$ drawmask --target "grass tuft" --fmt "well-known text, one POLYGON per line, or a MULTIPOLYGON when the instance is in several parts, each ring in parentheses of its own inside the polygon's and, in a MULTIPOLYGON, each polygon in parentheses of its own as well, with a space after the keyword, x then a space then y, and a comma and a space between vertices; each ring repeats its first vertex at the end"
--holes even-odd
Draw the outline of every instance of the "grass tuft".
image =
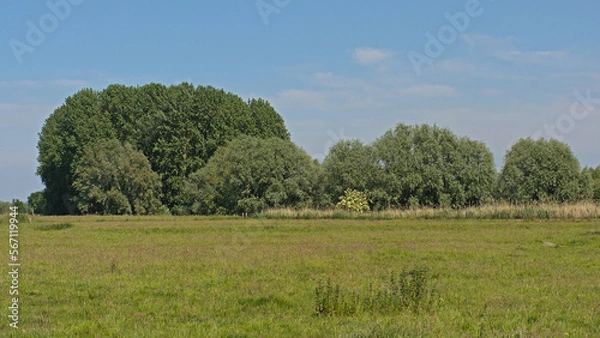
POLYGON ((417 313, 432 310, 437 304, 440 298, 438 291, 429 285, 430 278, 429 269, 424 267, 419 267, 408 271, 404 270, 398 274, 391 272, 386 284, 374 291, 372 281, 365 292, 359 293, 342 290, 339 285, 332 285, 329 278, 325 283, 321 282, 315 289, 315 315, 351 315, 363 313, 372 314, 392 314, 408 310, 417 313))
POLYGON ((64 230, 65 229, 71 228, 74 226, 70 223, 58 223, 60 224, 41 225, 34 228, 35 230, 44 231, 64 230))

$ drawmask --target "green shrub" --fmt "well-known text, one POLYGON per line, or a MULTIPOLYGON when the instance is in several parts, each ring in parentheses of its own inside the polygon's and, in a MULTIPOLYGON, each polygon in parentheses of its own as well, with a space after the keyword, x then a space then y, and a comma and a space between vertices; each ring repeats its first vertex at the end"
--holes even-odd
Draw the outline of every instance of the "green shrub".
POLYGON ((367 197, 365 193, 352 189, 346 189, 343 196, 340 196, 340 200, 337 205, 337 207, 348 211, 357 212, 365 212, 370 211, 369 202, 367 197))

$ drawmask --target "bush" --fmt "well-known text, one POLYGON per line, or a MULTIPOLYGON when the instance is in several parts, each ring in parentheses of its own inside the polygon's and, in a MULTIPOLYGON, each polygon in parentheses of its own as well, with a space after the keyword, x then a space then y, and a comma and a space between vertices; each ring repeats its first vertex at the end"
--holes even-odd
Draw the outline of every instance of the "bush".
POLYGON ((340 196, 340 200, 337 205, 337 207, 348 211, 357 212, 365 212, 370 211, 369 201, 365 193, 352 189, 348 189, 344 192, 344 196, 340 196))

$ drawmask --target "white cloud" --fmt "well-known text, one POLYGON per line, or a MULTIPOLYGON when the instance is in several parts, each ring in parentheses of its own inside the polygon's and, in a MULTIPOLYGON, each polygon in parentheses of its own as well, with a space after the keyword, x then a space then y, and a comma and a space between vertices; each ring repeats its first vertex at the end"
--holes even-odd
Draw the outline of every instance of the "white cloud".
POLYGON ((379 64, 387 59, 392 56, 392 53, 388 51, 382 49, 378 49, 370 47, 362 47, 354 49, 353 56, 356 61, 362 64, 368 65, 375 64, 379 64))
POLYGON ((570 57, 569 52, 562 50, 523 50, 517 46, 517 41, 512 37, 498 37, 480 34, 461 35, 461 38, 468 44, 470 48, 478 51, 484 54, 492 56, 502 60, 520 64, 530 63, 531 64, 555 64, 564 63, 565 59, 570 57))
POLYGON ((450 60, 443 60, 435 63, 434 68, 436 70, 449 73, 459 73, 463 74, 468 73, 474 73, 477 69, 476 65, 470 62, 464 60, 456 59, 450 60))
POLYGON ((509 61, 521 64, 526 63, 533 63, 538 64, 564 60, 568 57, 568 53, 564 51, 521 51, 515 49, 497 53, 496 57, 506 61, 509 61))

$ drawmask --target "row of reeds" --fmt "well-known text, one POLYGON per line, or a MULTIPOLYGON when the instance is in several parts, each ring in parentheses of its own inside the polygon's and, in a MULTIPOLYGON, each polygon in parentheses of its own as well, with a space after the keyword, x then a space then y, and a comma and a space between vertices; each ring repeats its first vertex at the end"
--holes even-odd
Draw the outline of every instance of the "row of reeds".
POLYGON ((381 211, 373 211, 360 213, 344 211, 337 209, 294 209, 290 208, 278 209, 268 209, 254 216, 258 218, 275 219, 404 219, 526 219, 540 219, 570 220, 595 219, 600 218, 600 203, 582 202, 574 204, 514 204, 502 203, 456 209, 452 208, 436 208, 430 207, 399 209, 389 209, 381 211))

